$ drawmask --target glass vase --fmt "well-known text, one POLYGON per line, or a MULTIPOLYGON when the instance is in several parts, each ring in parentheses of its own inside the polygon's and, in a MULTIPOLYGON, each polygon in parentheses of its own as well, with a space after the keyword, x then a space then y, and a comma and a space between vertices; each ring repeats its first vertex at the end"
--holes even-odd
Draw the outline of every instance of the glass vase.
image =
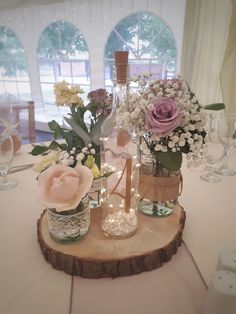
POLYGON ((101 179, 95 179, 93 182, 92 186, 88 194, 89 195, 90 207, 91 208, 96 208, 100 206, 100 199, 101 183, 101 179))
POLYGON ((48 226, 49 232, 51 237, 58 242, 65 243, 73 242, 78 240, 85 236, 88 233, 90 225, 90 214, 89 199, 87 195, 86 195, 79 204, 76 209, 68 210, 69 211, 58 212, 54 209, 50 208, 47 209, 48 219, 48 226))
POLYGON ((164 217, 169 215, 173 213, 175 205, 177 204, 178 197, 182 191, 182 176, 180 171, 173 171, 169 169, 162 167, 157 161, 155 155, 141 155, 141 162, 139 182, 140 203, 139 208, 141 212, 147 215, 155 217, 164 217))

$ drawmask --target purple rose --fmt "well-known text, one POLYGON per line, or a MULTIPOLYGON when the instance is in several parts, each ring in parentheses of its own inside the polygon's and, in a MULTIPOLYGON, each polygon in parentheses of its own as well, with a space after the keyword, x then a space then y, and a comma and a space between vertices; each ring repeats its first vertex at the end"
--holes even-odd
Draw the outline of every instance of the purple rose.
POLYGON ((160 134, 164 136, 168 136, 176 127, 180 125, 181 115, 181 113, 176 103, 176 102, 169 98, 159 98, 161 99, 156 99, 146 112, 145 120, 146 122, 146 126, 147 130, 151 132, 156 134, 160 134))

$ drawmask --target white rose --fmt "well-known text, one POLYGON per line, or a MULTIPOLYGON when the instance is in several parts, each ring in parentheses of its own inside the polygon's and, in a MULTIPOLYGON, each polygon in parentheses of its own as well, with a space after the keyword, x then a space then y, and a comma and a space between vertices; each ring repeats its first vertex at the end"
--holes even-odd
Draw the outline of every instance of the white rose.
POLYGON ((46 170, 41 173, 38 178, 38 197, 42 204, 48 208, 55 208, 59 212, 74 209, 76 208, 84 196, 90 189, 92 185, 93 180, 93 176, 91 170, 85 166, 77 166, 73 168, 61 165, 55 165, 50 167, 46 170))

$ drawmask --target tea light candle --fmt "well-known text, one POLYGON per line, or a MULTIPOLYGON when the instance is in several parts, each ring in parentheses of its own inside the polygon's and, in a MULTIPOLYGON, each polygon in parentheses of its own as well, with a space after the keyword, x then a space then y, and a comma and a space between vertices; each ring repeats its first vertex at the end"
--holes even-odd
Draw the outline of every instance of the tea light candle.
POLYGON ((231 271, 236 273, 236 250, 225 250, 220 253, 217 268, 217 270, 226 270, 231 271))
POLYGON ((236 314, 236 274, 232 272, 223 270, 219 270, 214 273, 211 279, 208 290, 205 303, 204 308, 203 314, 220 314, 224 313, 231 314, 236 314))

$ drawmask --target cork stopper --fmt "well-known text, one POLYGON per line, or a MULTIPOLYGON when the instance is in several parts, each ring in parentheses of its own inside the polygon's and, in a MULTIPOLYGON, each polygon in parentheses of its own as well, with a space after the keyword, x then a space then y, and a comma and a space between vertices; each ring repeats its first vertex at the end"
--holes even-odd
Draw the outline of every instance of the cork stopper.
POLYGON ((116 77, 116 82, 119 83, 125 83, 127 82, 128 66, 128 56, 129 52, 127 51, 115 51, 115 59, 116 77))

